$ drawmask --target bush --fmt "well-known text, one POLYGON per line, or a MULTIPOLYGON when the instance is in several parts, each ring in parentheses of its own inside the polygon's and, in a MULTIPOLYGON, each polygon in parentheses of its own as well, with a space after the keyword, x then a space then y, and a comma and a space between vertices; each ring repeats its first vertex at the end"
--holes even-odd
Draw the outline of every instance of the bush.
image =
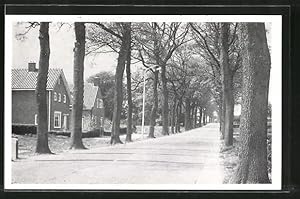
MULTIPOLYGON (((127 128, 120 128, 120 135, 125 135, 127 132, 127 128)), ((111 132, 108 131, 104 131, 104 136, 111 136, 111 132)))
MULTIPOLYGON (((82 133, 82 138, 89 138, 96 137, 100 137, 100 129, 96 129, 94 130, 82 133)), ((70 137, 71 133, 72 132, 52 132, 54 131, 50 132, 51 134, 65 136, 70 137)), ((127 128, 120 128, 120 135, 123 135, 127 133, 127 128)), ((111 132, 107 131, 104 131, 103 134, 103 136, 111 136, 111 132)))
POLYGON ((12 133, 18 135, 34 134, 38 133, 37 132, 37 130, 36 126, 32 125, 12 125, 12 133))
MULTIPOLYGON (((35 134, 37 133, 37 129, 36 126, 32 125, 12 125, 12 134, 21 135, 31 134, 35 134)), ((94 130, 82 133, 82 138, 100 137, 100 129, 96 129, 94 130)), ((71 132, 67 131, 50 131, 49 134, 51 134, 59 136, 65 136, 69 137, 71 136, 71 132)), ((127 133, 127 128, 120 128, 120 135, 123 135, 127 133)), ((111 136, 111 132, 107 131, 104 131, 103 136, 111 136)))
POLYGON ((71 133, 69 132, 64 132, 54 131, 50 131, 49 133, 54 135, 61 136, 65 136, 70 137, 71 133))
MULTIPOLYGON (((82 138, 100 137, 100 129, 96 129, 94 130, 82 133, 82 138)), ((60 136, 65 136, 69 137, 71 136, 71 132, 63 132, 55 131, 57 132, 52 131, 49 133, 60 136)))
POLYGON ((96 129, 96 130, 85 132, 87 133, 82 133, 82 138, 87 138, 96 137, 100 137, 100 129, 96 129))

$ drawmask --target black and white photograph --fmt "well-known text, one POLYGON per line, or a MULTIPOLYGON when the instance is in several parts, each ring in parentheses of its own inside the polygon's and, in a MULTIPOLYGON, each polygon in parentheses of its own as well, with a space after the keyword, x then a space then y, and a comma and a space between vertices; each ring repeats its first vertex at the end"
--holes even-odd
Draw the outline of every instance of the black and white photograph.
POLYGON ((282 15, 277 15, 6 15, 5 23, 5 189, 45 189, 130 190, 281 190, 282 181, 282 15))

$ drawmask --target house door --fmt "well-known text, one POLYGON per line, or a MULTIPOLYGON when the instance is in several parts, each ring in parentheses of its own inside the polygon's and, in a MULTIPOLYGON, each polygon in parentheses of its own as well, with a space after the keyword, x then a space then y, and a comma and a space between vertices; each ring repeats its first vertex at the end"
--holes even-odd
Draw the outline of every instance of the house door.
POLYGON ((63 118, 63 129, 65 130, 69 129, 68 128, 67 124, 68 125, 67 123, 68 119, 68 115, 64 115, 63 118))

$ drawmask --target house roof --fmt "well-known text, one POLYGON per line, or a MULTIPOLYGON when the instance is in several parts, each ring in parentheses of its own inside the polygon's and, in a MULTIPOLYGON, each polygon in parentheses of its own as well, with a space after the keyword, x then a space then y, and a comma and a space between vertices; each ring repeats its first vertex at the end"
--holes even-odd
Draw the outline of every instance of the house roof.
MULTIPOLYGON (((12 90, 35 90, 37 84, 37 80, 38 72, 29 72, 28 69, 23 68, 21 69, 12 69, 12 80, 11 78, 12 86, 12 90)), ((60 76, 61 76, 64 82, 69 98, 71 98, 70 91, 66 80, 62 69, 53 68, 49 68, 48 73, 47 85, 46 89, 49 90, 55 89, 54 88, 60 76)))
MULTIPOLYGON (((98 88, 99 87, 92 85, 94 84, 88 83, 84 83, 84 92, 83 105, 85 110, 89 110, 93 107, 97 96, 98 88)), ((73 85, 70 85, 70 88, 73 92, 74 87, 73 85)), ((73 97, 72 95, 72 99, 73 101, 73 97)))

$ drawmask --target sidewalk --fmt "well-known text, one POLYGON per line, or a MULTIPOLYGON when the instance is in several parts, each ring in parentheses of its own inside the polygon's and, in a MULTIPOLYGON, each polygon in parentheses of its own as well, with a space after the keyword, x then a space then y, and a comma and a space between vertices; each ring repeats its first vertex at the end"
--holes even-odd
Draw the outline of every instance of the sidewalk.
POLYGON ((220 157, 219 156, 219 137, 218 124, 208 124, 207 126, 182 133, 153 139, 146 139, 141 141, 119 145, 98 148, 87 150, 70 151, 57 155, 44 155, 34 156, 27 159, 12 162, 12 183, 25 184, 197 184, 221 184, 223 180, 223 171, 220 157))

